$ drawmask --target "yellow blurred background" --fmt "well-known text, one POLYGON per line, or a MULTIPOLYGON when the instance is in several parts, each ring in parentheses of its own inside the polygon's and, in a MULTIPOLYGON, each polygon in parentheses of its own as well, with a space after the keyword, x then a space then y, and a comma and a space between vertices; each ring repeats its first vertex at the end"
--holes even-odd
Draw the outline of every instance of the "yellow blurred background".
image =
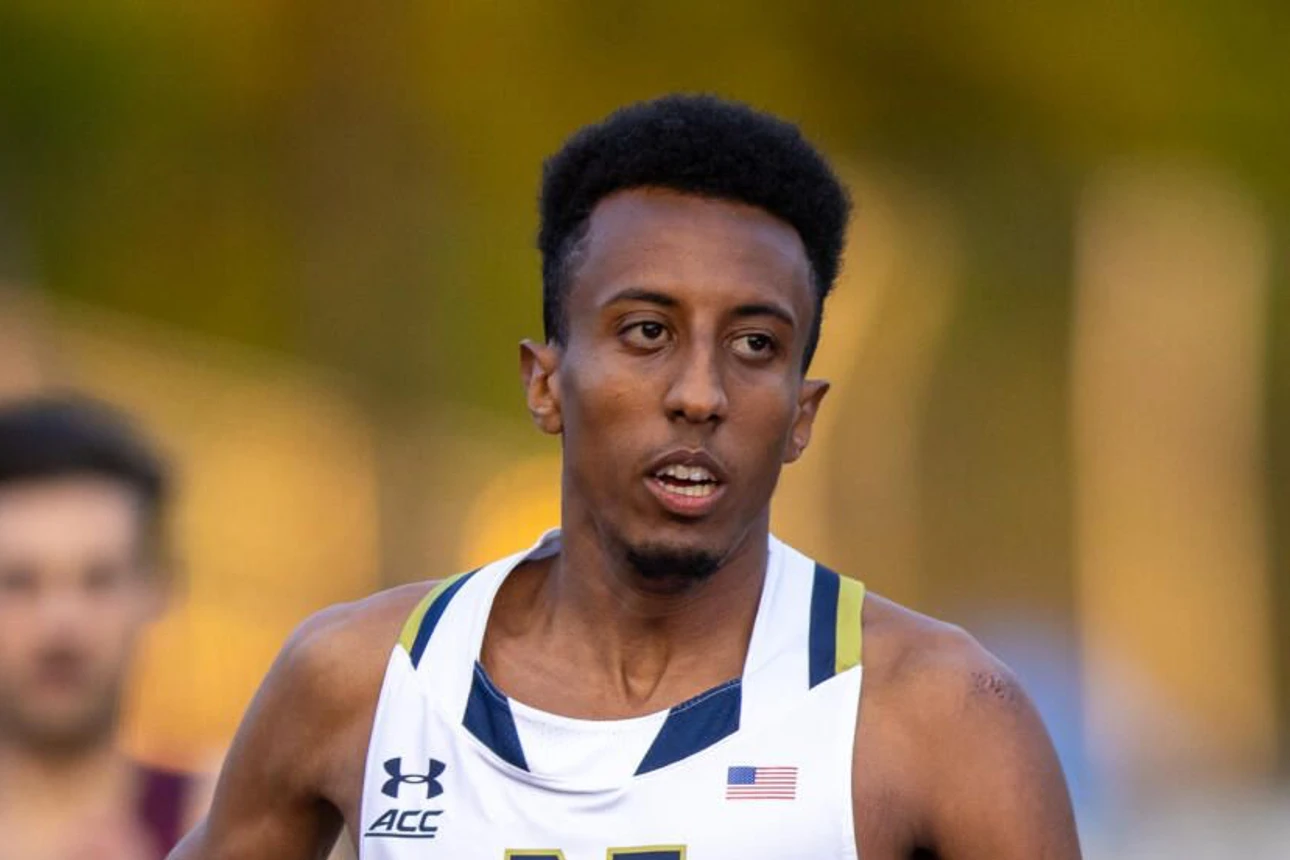
POLYGON ((134 689, 127 742, 142 757, 193 766, 217 757, 284 636, 312 610, 398 583, 445 574, 522 547, 557 519, 558 446, 529 428, 518 389, 516 341, 540 333, 540 273, 534 243, 539 166, 569 132, 626 102, 674 90, 720 92, 797 120, 844 173, 859 205, 842 280, 829 305, 815 372, 835 382, 811 453, 786 473, 774 511, 778 534, 890 597, 965 625, 1018 669, 1047 718, 1071 780, 1091 856, 1257 856, 1254 839, 1289 846, 1290 662, 1290 319, 1290 6, 1273 0, 1078 3, 618 2, 410 3, 0 0, 0 395, 70 383, 134 411, 165 445, 182 473, 174 535, 181 563, 174 611, 153 630, 134 689))

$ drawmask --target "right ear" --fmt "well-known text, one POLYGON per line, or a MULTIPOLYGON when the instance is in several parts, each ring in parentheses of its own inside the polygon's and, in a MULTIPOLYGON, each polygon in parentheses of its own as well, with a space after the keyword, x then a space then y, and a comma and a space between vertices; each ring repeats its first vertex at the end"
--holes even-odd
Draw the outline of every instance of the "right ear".
POLYGON ((543 432, 554 435, 561 434, 563 427, 559 387, 559 364, 562 350, 556 345, 548 342, 539 344, 525 338, 520 344, 520 366, 522 379, 525 389, 527 406, 535 423, 543 432))

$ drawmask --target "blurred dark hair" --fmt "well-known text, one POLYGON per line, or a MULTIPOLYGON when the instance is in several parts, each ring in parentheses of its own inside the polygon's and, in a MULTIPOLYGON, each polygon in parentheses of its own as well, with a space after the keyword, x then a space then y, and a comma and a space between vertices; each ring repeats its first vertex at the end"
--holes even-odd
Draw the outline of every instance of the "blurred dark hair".
POLYGON ((743 104, 708 95, 672 95, 623 107, 601 122, 579 130, 545 163, 539 204, 541 224, 537 243, 543 259, 543 314, 546 340, 563 343, 566 336, 564 301, 576 246, 585 237, 591 212, 600 200, 616 191, 641 187, 657 187, 757 206, 789 224, 799 233, 811 266, 817 301, 803 364, 808 366, 818 341, 824 300, 833 286, 838 270, 850 208, 847 193, 821 154, 803 138, 797 126, 743 104))
POLYGON ((151 552, 160 549, 163 516, 170 492, 169 467, 142 432, 122 412, 102 402, 77 394, 57 394, 0 402, 0 491, 7 485, 81 475, 101 477, 117 481, 133 490, 140 499, 144 534, 151 552))

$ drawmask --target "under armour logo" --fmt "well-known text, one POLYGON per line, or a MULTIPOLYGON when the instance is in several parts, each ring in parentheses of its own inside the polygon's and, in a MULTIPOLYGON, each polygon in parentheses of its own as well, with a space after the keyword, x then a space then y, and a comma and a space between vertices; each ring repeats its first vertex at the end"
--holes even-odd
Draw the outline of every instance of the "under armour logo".
POLYGON ((426 800, 431 799, 443 793, 444 789, 437 779, 447 767, 444 763, 432 758, 428 760, 428 772, 424 774, 406 774, 402 773, 401 756, 384 761, 384 769, 391 777, 382 785, 382 793, 390 797, 398 798, 401 784, 426 784, 426 800))

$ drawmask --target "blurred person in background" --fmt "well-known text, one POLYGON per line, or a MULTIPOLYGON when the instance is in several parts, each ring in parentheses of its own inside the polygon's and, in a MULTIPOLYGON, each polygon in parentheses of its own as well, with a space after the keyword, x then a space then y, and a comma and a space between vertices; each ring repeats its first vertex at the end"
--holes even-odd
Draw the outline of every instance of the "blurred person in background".
POLYGON ((803 454, 828 384, 806 376, 839 262, 849 211, 848 197, 830 167, 793 125, 750 108, 711 97, 674 96, 632 106, 577 134, 547 163, 541 198, 545 343, 524 342, 520 352, 529 410, 539 430, 562 438, 561 526, 528 550, 443 582, 407 585, 312 617, 292 637, 255 698, 230 751, 210 815, 174 853, 185 860, 304 860, 318 856, 346 823, 367 860, 507 860, 750 860, 939 857, 951 860, 1074 860, 1080 854, 1063 776, 1044 727, 1010 672, 961 630, 894 605, 776 540, 769 532, 771 498, 782 466, 803 454))
POLYGON ((164 608, 168 585, 163 530, 169 487, 166 465, 129 420, 108 406, 77 396, 49 396, 0 404, 0 859, 30 860, 154 860, 165 855, 200 811, 200 792, 194 777, 151 767, 132 759, 116 745, 124 692, 141 632, 164 608))

